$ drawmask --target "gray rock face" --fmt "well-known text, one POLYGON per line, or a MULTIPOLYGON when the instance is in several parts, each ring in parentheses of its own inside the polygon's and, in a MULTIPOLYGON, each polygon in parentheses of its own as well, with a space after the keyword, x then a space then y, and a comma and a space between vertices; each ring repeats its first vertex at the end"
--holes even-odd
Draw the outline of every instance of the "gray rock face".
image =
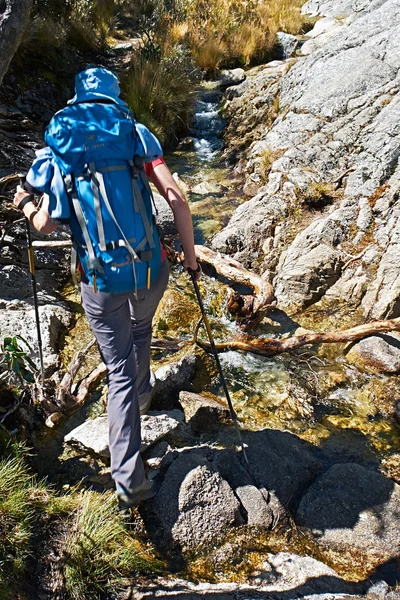
POLYGON ((242 83, 246 78, 246 74, 244 70, 240 68, 229 70, 225 70, 221 72, 218 82, 221 87, 225 87, 237 85, 242 83))
POLYGON ((278 303, 290 310, 291 302, 296 310, 327 296, 328 301, 340 301, 361 307, 367 319, 393 318, 400 314, 400 280, 398 273, 400 238, 400 211, 397 200, 400 187, 400 169, 398 162, 400 151, 400 45, 399 28, 400 6, 396 0, 359 1, 341 0, 337 2, 312 0, 303 8, 323 17, 310 34, 310 46, 306 57, 288 63, 281 71, 279 90, 275 87, 278 71, 270 65, 248 72, 248 86, 241 96, 232 99, 229 108, 231 122, 227 129, 232 152, 243 147, 247 156, 239 165, 246 178, 244 189, 254 197, 237 209, 226 228, 215 237, 212 245, 221 252, 232 254, 246 265, 275 278, 278 303), (358 254, 367 244, 377 249, 372 270, 366 256, 361 262, 354 262, 342 272, 342 267, 350 257, 358 254), (311 212, 303 200, 311 194, 317 204, 327 192, 332 194, 330 202, 311 212), (324 230, 333 214, 341 239, 327 240, 324 230), (315 226, 315 236, 311 247, 304 246, 307 235, 315 226), (318 261, 318 247, 324 247, 318 261))
POLYGON ((248 472, 239 461, 236 452, 226 450, 217 453, 215 460, 215 465, 221 475, 229 484, 239 499, 245 511, 246 523, 250 526, 260 528, 269 528, 272 524, 274 520, 283 515, 284 511, 278 512, 280 507, 276 504, 269 501, 268 492, 261 490, 255 486, 253 481, 248 472))
MULTIPOLYGON (((21 335, 33 349, 31 354, 21 341, 21 346, 28 352, 35 364, 39 367, 39 357, 35 313, 33 307, 24 302, 17 302, 0 303, 2 309, 0 313, 0 324, 1 338, 8 336, 21 335)), ((61 306, 51 305, 39 306, 39 314, 43 353, 45 368, 50 367, 54 367, 58 362, 57 346, 60 333, 72 322, 73 315, 65 308, 61 306)))
POLYGON ((194 349, 178 360, 158 368, 155 373, 156 381, 155 395, 151 405, 158 409, 171 409, 181 390, 194 391, 193 387, 193 382, 199 370, 207 371, 201 359, 201 353, 194 349))
POLYGON ((294 53, 298 45, 298 41, 296 37, 292 35, 282 32, 277 32, 277 48, 278 58, 282 59, 286 59, 291 57, 294 53))
MULTIPOLYGON (((103 457, 109 457, 108 426, 107 415, 103 415, 85 422, 66 435, 64 439, 65 444, 77 448, 81 451, 103 457)), ((142 437, 141 452, 146 450, 168 435, 173 432, 179 427, 180 421, 175 418, 175 413, 173 416, 166 414, 152 413, 141 417, 141 427, 142 437)))
POLYGON ((296 516, 296 522, 304 528, 312 532, 323 546, 339 551, 351 548, 368 555, 370 561, 373 556, 379 564, 396 556, 400 553, 400 538, 398 534, 400 525, 400 485, 378 473, 356 464, 336 464, 313 483, 301 500, 296 516))
POLYGON ((166 201, 162 196, 158 194, 154 194, 155 205, 157 209, 156 220, 157 225, 161 227, 162 230, 165 235, 176 235, 177 231, 175 225, 173 213, 166 201))
POLYGON ((186 423, 190 423, 192 430, 196 433, 217 431, 222 423, 227 423, 230 419, 229 407, 221 400, 217 397, 213 398, 184 391, 179 394, 179 401, 184 410, 186 423))
POLYGON ((396 333, 389 333, 380 335, 371 336, 362 340, 353 346, 347 355, 347 357, 351 362, 362 363, 365 367, 373 372, 379 371, 379 372, 396 374, 400 372, 400 334, 396 333))
POLYGON ((147 527, 159 544, 165 548, 178 548, 182 551, 197 551, 214 542, 218 541, 229 527, 243 523, 243 518, 240 512, 240 504, 229 485, 211 465, 199 454, 194 451, 189 453, 180 454, 169 468, 157 495, 146 510, 145 519, 147 527))
POLYGON ((248 444, 247 453, 253 476, 259 487, 274 492, 281 504, 286 508, 299 497, 303 490, 312 480, 320 467, 319 462, 310 446, 291 433, 270 430, 265 430, 257 432, 246 432, 245 440, 248 444))

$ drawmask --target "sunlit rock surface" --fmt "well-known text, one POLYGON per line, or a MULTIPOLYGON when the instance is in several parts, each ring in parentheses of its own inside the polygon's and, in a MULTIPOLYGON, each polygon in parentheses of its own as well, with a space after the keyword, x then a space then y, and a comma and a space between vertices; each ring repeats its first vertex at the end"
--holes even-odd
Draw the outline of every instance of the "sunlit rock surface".
POLYGON ((245 189, 252 190, 254 197, 236 211, 226 229, 215 237, 213 244, 216 249, 232 254, 247 265, 267 274, 274 283, 279 306, 298 309, 321 300, 335 286, 335 302, 342 301, 361 307, 365 318, 392 318, 400 315, 400 282, 398 275, 399 220, 400 216, 397 198, 400 187, 398 162, 400 142, 400 106, 399 87, 400 47, 398 29, 400 6, 396 0, 372 2, 308 2, 303 10, 326 17, 319 21, 311 35, 307 56, 287 61, 278 87, 276 82, 279 75, 272 65, 249 71, 247 88, 242 96, 232 100, 228 109, 232 119, 228 129, 228 153, 242 147, 246 151, 240 167, 246 176, 245 189), (325 250, 334 260, 333 272, 329 261, 307 260, 307 254, 326 245, 325 250), (366 258, 370 249, 377 249, 378 263, 373 269, 364 257, 347 264, 350 258, 362 253, 366 258), (326 235, 334 218, 341 233, 327 242, 326 235), (298 252, 310 229, 315 231, 315 238, 298 252), (360 282, 353 292, 348 282, 355 273, 360 282), (300 282, 299 273, 306 274, 300 282))

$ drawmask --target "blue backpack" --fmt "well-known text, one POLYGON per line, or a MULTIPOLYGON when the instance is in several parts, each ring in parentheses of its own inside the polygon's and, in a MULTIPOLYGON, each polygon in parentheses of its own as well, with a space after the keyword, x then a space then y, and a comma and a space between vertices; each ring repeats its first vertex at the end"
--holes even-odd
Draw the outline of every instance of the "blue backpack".
POLYGON ((149 162, 163 154, 158 141, 148 129, 135 121, 129 110, 115 104, 84 102, 69 106, 55 114, 46 130, 45 138, 48 148, 40 150, 26 180, 33 186, 50 194, 50 217, 69 221, 73 239, 73 262, 78 255, 84 273, 96 291, 115 293, 134 291, 151 285, 158 275, 161 264, 161 250, 159 234, 154 222, 152 207, 152 194, 144 169, 144 162, 149 162), (41 174, 47 185, 39 186, 41 174), (49 183, 49 163, 51 168, 51 179, 49 183))

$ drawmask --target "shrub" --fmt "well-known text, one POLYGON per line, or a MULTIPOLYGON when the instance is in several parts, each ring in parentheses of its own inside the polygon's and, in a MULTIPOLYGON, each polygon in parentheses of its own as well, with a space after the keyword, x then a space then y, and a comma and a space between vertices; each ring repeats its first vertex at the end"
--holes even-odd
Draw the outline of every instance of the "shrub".
POLYGON ((159 59, 156 54, 147 58, 143 55, 134 56, 129 70, 121 82, 121 87, 125 98, 131 110, 139 121, 143 123, 167 146, 172 146, 177 137, 187 131, 193 114, 193 104, 195 91, 193 83, 196 77, 196 71, 187 56, 178 54, 169 58, 159 59))

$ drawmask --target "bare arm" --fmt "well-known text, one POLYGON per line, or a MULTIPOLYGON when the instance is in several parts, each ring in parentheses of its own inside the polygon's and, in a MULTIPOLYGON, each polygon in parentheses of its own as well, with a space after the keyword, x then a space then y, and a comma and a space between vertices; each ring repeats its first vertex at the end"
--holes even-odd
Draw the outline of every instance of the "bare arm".
POLYGON ((184 263, 185 267, 196 270, 198 266, 195 253, 194 244, 194 237, 192 219, 189 206, 182 192, 174 180, 170 171, 164 162, 155 166, 150 175, 150 180, 155 186, 160 193, 167 201, 173 211, 175 223, 184 249, 184 263))
MULTIPOLYGON (((49 234, 53 232, 57 229, 57 225, 52 220, 49 214, 49 197, 45 195, 39 210, 32 201, 25 205, 22 211, 36 230, 42 233, 49 234)), ((30 195, 18 185, 17 192, 14 197, 14 203, 16 206, 26 197, 30 195)))

